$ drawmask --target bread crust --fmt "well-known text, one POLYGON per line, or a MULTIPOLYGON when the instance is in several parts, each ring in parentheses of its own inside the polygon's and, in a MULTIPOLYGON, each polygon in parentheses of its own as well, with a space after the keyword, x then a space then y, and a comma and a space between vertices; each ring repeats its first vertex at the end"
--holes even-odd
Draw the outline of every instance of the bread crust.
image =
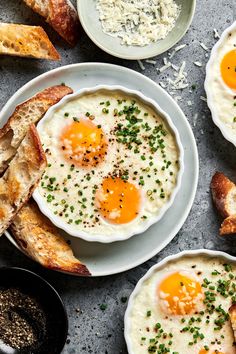
POLYGON ((0 54, 41 59, 54 60, 59 60, 60 56, 59 54, 49 39, 46 33, 42 27, 38 26, 32 26, 16 24, 8 23, 0 23, 0 54))
POLYGON ((0 179, 0 236, 9 226, 13 218, 14 218, 21 208, 28 200, 31 196, 35 187, 40 179, 46 167, 47 163, 46 157, 41 145, 41 143, 36 129, 34 125, 31 125, 15 156, 4 174, 0 179))
POLYGON ((74 257, 72 250, 61 235, 59 233, 58 229, 42 214, 33 200, 30 200, 30 202, 22 208, 13 221, 10 228, 17 242, 23 251, 33 259, 38 262, 43 266, 50 269, 71 273, 82 276, 87 276, 91 275, 87 267, 74 257))
POLYGON ((72 46, 75 46, 78 40, 79 35, 80 31, 80 25, 77 13, 71 2, 68 0, 24 0, 25 3, 37 13, 44 17, 44 18, 54 29, 65 40, 72 46))
POLYGON ((229 312, 229 313, 232 329, 234 334, 235 344, 236 342, 236 304, 234 304, 230 307, 229 312))
POLYGON ((212 179, 211 183, 211 187, 212 197, 215 205, 218 211, 223 218, 227 218, 228 217, 232 214, 230 210, 229 200, 228 199, 230 196, 231 191, 235 190, 235 194, 236 192, 236 188, 235 184, 226 177, 223 173, 217 172, 216 172, 212 179))
POLYGON ((228 217, 222 222, 220 229, 220 234, 221 236, 233 234, 236 234, 236 215, 232 215, 228 217))
POLYGON ((65 96, 69 94, 73 93, 73 90, 67 86, 61 85, 57 85, 45 89, 26 101, 18 105, 13 113, 10 117, 5 125, 0 130, 0 173, 3 173, 7 167, 9 162, 14 156, 29 127, 33 123, 37 123, 44 115, 50 107, 58 102, 65 96))

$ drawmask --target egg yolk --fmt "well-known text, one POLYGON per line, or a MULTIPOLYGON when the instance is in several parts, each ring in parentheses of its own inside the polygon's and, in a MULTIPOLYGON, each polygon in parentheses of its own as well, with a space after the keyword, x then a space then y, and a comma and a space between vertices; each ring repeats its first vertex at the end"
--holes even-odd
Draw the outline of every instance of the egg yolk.
POLYGON ((141 197, 139 189, 133 184, 120 178, 107 177, 103 181, 101 187, 96 194, 96 204, 99 210, 101 215, 108 221, 115 224, 122 224, 130 222, 137 217, 140 209, 141 197))
POLYGON ((221 74, 224 81, 228 87, 232 89, 236 89, 236 50, 232 50, 225 55, 221 63, 221 74))
POLYGON ((208 351, 204 349, 203 349, 199 351, 199 354, 225 354, 222 352, 220 352, 216 350, 217 351, 211 352, 213 351, 208 351))
POLYGON ((104 158, 107 152, 107 143, 105 135, 103 131, 100 126, 96 125, 88 119, 80 119, 79 121, 75 121, 69 125, 64 128, 61 137, 61 145, 65 158, 77 166, 82 167, 94 167, 98 165, 104 158))
POLYGON ((158 295, 161 302, 161 305, 164 311, 170 313, 174 315, 185 315, 193 313, 196 309, 199 301, 203 299, 201 284, 191 274, 191 272, 188 276, 187 272, 179 273, 181 272, 176 272, 166 277, 161 283, 158 288, 158 295))

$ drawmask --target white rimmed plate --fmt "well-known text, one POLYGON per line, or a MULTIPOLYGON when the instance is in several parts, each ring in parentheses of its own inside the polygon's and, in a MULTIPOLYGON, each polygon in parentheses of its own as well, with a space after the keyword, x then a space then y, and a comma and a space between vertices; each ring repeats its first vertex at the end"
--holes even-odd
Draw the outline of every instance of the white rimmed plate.
POLYGON ((219 251, 214 251, 202 249, 197 250, 189 251, 184 251, 172 256, 168 256, 158 263, 150 268, 146 274, 139 280, 135 288, 130 297, 125 315, 125 326, 124 331, 128 352, 130 354, 136 354, 132 347, 132 343, 129 335, 131 327, 131 323, 130 316, 132 311, 133 301, 140 291, 144 282, 148 279, 152 277, 155 272, 162 269, 166 267, 169 262, 176 262, 183 258, 192 258, 197 256, 201 256, 213 258, 219 257, 223 259, 227 262, 231 262, 236 263, 236 258, 227 254, 227 253, 219 251))
MULTIPOLYGON (((232 31, 236 31, 236 21, 223 32, 218 42, 216 43, 211 52, 210 58, 206 66, 206 77, 204 85, 206 93, 207 99, 207 103, 212 115, 212 119, 214 123, 220 130, 225 139, 226 139, 230 142, 236 146, 236 135, 230 127, 220 119, 217 110, 214 100, 212 88, 211 86, 212 82, 212 75, 211 71, 213 66, 213 64, 216 59, 218 50, 219 50, 223 42, 227 40, 227 38, 232 31)), ((236 96, 236 93, 231 90, 224 84, 222 79, 222 86, 224 87, 225 93, 232 95, 232 108, 233 106, 233 97, 236 96)), ((232 122, 233 120, 233 113, 232 115, 232 122)))
MULTIPOLYGON (((177 195, 174 203, 159 223, 151 227, 144 234, 132 238, 126 241, 109 244, 89 243, 83 240, 66 235, 66 239, 70 240, 73 251, 88 267, 94 276, 102 276, 114 274, 136 267, 151 258, 159 252, 170 242, 180 229, 185 221, 188 215, 193 203, 196 191, 198 179, 198 157, 196 145, 192 131, 186 118, 176 103, 161 87, 151 80, 141 74, 126 68, 109 64, 92 63, 70 65, 53 70, 42 75, 29 82, 14 94, 1 111, 0 118, 1 125, 5 122, 18 104, 44 88, 64 82, 76 91, 82 88, 92 86, 103 84, 110 85, 122 85, 128 88, 137 90, 143 93, 157 102, 163 110, 169 114, 178 130, 184 150, 184 164, 186 168, 184 172, 180 191, 177 195)), ((9 233, 6 234, 9 239, 17 248, 19 248, 9 233)))
POLYGON ((160 116, 167 125, 175 138, 177 146, 179 150, 179 168, 176 185, 172 192, 170 197, 156 215, 152 215, 148 220, 141 225, 140 224, 137 233, 132 228, 132 223, 130 223, 130 230, 129 234, 119 232, 112 235, 90 234, 71 225, 66 222, 60 217, 54 214, 52 210, 48 206, 48 204, 45 199, 40 193, 37 188, 34 192, 33 197, 37 203, 41 211, 57 226, 72 236, 78 237, 89 242, 95 242, 110 243, 116 241, 121 241, 128 240, 130 237, 135 236, 144 232, 152 225, 161 220, 165 213, 172 205, 181 185, 181 182, 184 169, 184 154, 182 145, 178 131, 172 121, 171 117, 165 112, 161 108, 155 101, 145 96, 140 92, 128 89, 123 86, 116 86, 100 85, 95 87, 82 89, 72 94, 66 96, 58 103, 49 109, 43 118, 38 124, 37 128, 39 132, 43 133, 44 126, 45 122, 50 120, 60 109, 68 103, 88 94, 97 93, 100 91, 111 92, 111 93, 118 92, 124 95, 135 99, 152 108, 157 115, 160 116))
POLYGON ((160 54, 168 50, 172 47, 183 37, 190 26, 195 12, 196 4, 196 0, 176 0, 176 3, 181 6, 181 11, 174 27, 165 38, 156 42, 143 47, 137 46, 131 46, 121 45, 120 39, 106 34, 103 32, 101 23, 99 19, 99 12, 96 8, 96 0, 77 0, 77 7, 80 21, 85 31, 92 41, 100 48, 106 52, 114 56, 125 59, 132 60, 149 58, 160 54))

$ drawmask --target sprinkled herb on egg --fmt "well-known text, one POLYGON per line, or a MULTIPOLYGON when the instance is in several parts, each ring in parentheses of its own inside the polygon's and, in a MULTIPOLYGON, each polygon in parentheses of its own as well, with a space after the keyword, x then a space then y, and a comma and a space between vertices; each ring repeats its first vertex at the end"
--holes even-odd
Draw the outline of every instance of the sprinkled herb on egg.
POLYGON ((38 191, 46 201, 47 205, 57 218, 61 218, 75 229, 83 231, 89 234, 112 235, 126 235, 138 233, 143 224, 148 222, 151 217, 158 215, 164 204, 168 202, 176 186, 179 172, 179 162, 180 152, 175 136, 165 119, 160 116, 149 106, 124 94, 99 91, 95 93, 89 93, 68 102, 47 119, 42 122, 39 132, 48 160, 48 166, 42 179, 38 191))
POLYGON ((164 268, 157 269, 141 285, 132 302, 128 320, 129 324, 129 334, 132 345, 132 351, 136 354, 160 353, 181 354, 235 354, 234 337, 231 326, 228 311, 231 305, 236 302, 236 265, 226 264, 219 258, 210 258, 206 256, 196 256, 191 258, 183 257, 177 261, 169 261, 164 268))

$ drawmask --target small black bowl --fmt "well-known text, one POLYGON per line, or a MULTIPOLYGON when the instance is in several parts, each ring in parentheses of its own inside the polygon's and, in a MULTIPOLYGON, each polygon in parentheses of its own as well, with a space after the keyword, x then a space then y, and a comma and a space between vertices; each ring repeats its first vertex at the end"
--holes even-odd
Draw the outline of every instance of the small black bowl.
MULTIPOLYGON (((34 347, 25 349, 14 349, 8 345, 4 344, 0 336, 0 354, 60 354, 64 347, 66 341, 68 330, 68 319, 64 305, 59 295, 53 287, 46 281, 35 273, 24 269, 11 267, 2 267, 0 270, 0 290, 9 289, 17 289, 22 293, 36 300, 39 306, 45 315, 46 324, 44 330, 44 335, 36 338, 40 338, 34 347)), ((28 317, 29 322, 30 320, 29 315, 25 314, 28 317)), ((18 311, 16 305, 16 309, 12 311, 18 311)), ((36 322, 34 319, 35 326, 37 325, 36 322)), ((39 327, 37 331, 41 331, 39 327)))

